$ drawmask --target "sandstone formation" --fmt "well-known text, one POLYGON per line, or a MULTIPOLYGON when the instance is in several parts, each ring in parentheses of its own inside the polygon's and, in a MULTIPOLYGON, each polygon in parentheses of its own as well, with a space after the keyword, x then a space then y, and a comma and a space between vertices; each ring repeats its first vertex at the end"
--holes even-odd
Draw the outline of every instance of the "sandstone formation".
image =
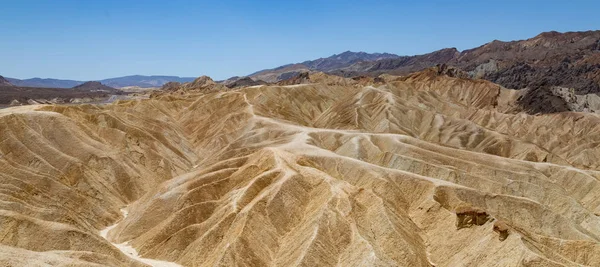
POLYGON ((542 115, 527 115, 518 104, 520 91, 510 90, 488 81, 466 79, 442 66, 402 77, 382 76, 378 80, 350 79, 309 72, 290 85, 252 86, 229 90, 205 76, 144 100, 121 101, 108 105, 41 105, 0 109, 0 266, 143 266, 147 263, 196 266, 600 266, 600 116, 592 113, 559 112, 542 115))

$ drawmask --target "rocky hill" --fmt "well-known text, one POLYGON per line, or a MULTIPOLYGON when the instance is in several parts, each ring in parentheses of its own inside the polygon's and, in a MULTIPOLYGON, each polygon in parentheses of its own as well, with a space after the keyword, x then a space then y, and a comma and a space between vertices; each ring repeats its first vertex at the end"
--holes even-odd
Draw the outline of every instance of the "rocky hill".
POLYGON ((74 89, 86 91, 97 91, 112 92, 116 91, 116 89, 105 85, 100 82, 96 81, 90 81, 73 87, 73 89, 74 89))

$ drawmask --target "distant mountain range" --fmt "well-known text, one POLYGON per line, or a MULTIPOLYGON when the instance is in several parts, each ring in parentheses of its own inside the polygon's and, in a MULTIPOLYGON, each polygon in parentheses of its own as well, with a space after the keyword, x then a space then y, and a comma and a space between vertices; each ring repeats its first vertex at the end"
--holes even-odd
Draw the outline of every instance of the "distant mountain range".
POLYGON ((555 86, 574 89, 576 94, 600 93, 600 31, 572 32, 561 33, 553 31, 542 33, 530 39, 505 42, 496 40, 478 47, 460 52, 455 48, 447 48, 421 55, 409 56, 401 56, 385 53, 346 52, 326 58, 303 62, 260 71, 249 75, 252 79, 274 82, 288 79, 303 72, 318 71, 345 77, 368 76, 377 76, 383 74, 404 75, 440 64, 445 64, 457 67, 468 74, 472 78, 489 80, 511 89, 550 87, 555 86))
POLYGON ((36 78, 26 79, 22 80, 13 78, 6 77, 7 80, 12 84, 16 86, 27 87, 50 88, 71 88, 78 85, 85 83, 81 81, 68 80, 64 80, 47 78, 36 78))
POLYGON ((260 80, 268 82, 276 82, 287 79, 292 77, 300 72, 313 70, 316 71, 329 72, 361 62, 366 62, 377 61, 387 59, 396 59, 401 57, 397 55, 388 53, 377 53, 355 52, 347 51, 340 54, 335 54, 327 58, 321 58, 314 60, 310 60, 295 64, 288 64, 272 69, 263 70, 250 74, 249 76, 256 80, 260 80))
MULTIPOLYGON (((127 76, 100 80, 98 81, 107 86, 115 88, 134 86, 145 88, 154 87, 160 87, 168 82, 189 82, 194 80, 196 78, 190 77, 166 76, 153 76, 133 75, 131 76, 127 76)), ((45 79, 39 78, 26 79, 20 80, 22 79, 9 78, 5 78, 12 84, 16 86, 29 87, 60 88, 72 88, 86 82, 87 81, 65 80, 46 78, 45 79)))

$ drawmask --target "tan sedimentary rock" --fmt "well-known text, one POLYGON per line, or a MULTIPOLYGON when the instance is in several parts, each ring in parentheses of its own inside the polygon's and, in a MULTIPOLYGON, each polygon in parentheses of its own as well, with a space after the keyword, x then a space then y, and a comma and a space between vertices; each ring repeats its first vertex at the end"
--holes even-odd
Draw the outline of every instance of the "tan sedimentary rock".
MULTIPOLYGON (((512 92, 492 83, 455 78, 427 71, 404 77, 386 78, 387 83, 365 85, 349 79, 282 86, 259 86, 228 90, 192 90, 159 95, 147 100, 122 101, 109 105, 62 106, 58 105, 15 107, 0 111, 0 264, 19 266, 42 266, 46 262, 77 265, 144 266, 112 245, 128 242, 142 257, 192 266, 600 266, 600 171, 600 119, 596 114, 568 113, 534 116, 517 112, 512 92), (104 239, 99 232, 116 223, 104 239), (120 212, 124 207, 129 214, 124 219, 120 212)), ((195 84, 201 87, 211 82, 206 79, 195 84)))

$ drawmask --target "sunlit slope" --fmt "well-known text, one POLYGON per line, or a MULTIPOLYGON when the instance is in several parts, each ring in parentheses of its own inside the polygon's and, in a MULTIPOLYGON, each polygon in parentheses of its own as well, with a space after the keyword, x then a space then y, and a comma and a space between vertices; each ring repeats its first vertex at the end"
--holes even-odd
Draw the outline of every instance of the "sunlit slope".
POLYGON ((0 262, 19 266, 38 265, 50 260, 64 264, 128 266, 141 263, 132 260, 111 244, 129 242, 143 257, 193 266, 600 266, 600 226, 599 119, 595 114, 569 113, 535 116, 518 113, 514 92, 489 82, 458 79, 426 71, 406 77, 387 77, 385 83, 362 83, 320 75, 314 83, 280 86, 259 86, 230 90, 193 90, 192 86, 148 100, 116 103, 104 106, 41 106, 1 110, 0 117, 0 262), (120 220, 122 207, 130 214, 108 233, 108 242, 98 232, 120 220))

